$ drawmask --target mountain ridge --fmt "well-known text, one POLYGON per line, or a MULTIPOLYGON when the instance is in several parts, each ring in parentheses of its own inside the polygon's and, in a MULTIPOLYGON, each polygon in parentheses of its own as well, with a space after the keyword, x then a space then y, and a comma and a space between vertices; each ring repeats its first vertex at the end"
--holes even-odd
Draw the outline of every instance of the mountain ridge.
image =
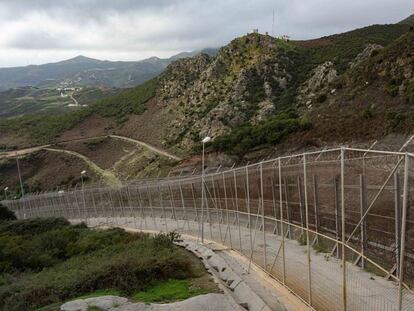
MULTIPOLYGON (((26 86, 45 87, 70 86, 95 86, 118 87, 129 87, 137 85, 146 81, 154 77, 164 70, 168 64, 182 57, 191 57, 204 50, 199 50, 191 52, 184 52, 174 55, 169 58, 164 58, 152 57, 138 61, 117 61, 101 60, 87 57, 83 55, 79 55, 69 59, 45 64, 0 68, 0 90, 11 88, 26 86)), ((210 53, 214 53, 214 49, 207 49, 210 53)))

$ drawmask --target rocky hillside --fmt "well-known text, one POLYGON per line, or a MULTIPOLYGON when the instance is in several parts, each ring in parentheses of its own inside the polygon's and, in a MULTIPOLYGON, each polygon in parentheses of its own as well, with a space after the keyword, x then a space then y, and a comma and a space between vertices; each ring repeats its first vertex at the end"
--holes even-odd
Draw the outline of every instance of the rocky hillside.
MULTIPOLYGON (((410 96, 410 82, 412 78, 411 41, 413 34, 407 24, 393 25, 376 25, 341 34, 309 41, 288 42, 265 35, 251 34, 236 39, 218 51, 216 58, 202 55, 172 63, 159 78, 158 99, 174 117, 169 123, 164 125, 168 130, 165 136, 165 145, 188 152, 200 144, 200 138, 208 134, 214 138, 213 147, 226 152, 244 154, 256 147, 274 145, 292 133, 300 131, 302 137, 313 136, 321 142, 331 143, 340 141, 339 137, 321 134, 319 127, 320 113, 336 112, 335 105, 342 104, 350 122, 342 122, 350 128, 344 129, 343 140, 370 139, 373 135, 382 136, 393 130, 405 131, 410 129, 409 123, 369 131, 366 135, 346 135, 355 125, 370 124, 374 119, 384 117, 381 113, 371 118, 362 118, 352 110, 363 95, 372 102, 374 95, 382 99, 377 105, 383 108, 382 103, 396 101, 405 103, 410 96), (379 69, 373 65, 375 58, 381 66, 389 66, 381 73, 390 79, 380 79, 379 69), (382 89, 388 90, 384 96, 382 89)), ((396 118, 401 114, 409 114, 410 106, 402 106, 396 118)), ((323 123, 326 133, 331 132, 330 124, 323 123)), ((391 113, 387 118, 393 118, 391 113)))

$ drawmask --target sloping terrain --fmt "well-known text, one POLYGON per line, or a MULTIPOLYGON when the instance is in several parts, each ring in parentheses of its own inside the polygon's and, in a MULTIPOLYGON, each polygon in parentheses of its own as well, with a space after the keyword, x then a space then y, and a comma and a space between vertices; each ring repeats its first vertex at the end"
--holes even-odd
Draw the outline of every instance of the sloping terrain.
POLYGON ((201 52, 203 52, 213 55, 216 53, 216 49, 210 48, 200 51, 186 52, 180 53, 169 58, 161 59, 157 57, 153 57, 139 61, 104 61, 81 56, 59 62, 40 65, 31 65, 23 67, 18 67, 0 68, 0 90, 25 86, 32 86, 44 88, 61 86, 63 87, 86 86, 129 87, 137 85, 146 81, 156 76, 170 63, 180 58, 193 56, 201 52))
POLYGON ((55 114, 65 112, 69 112, 94 103, 99 100, 116 94, 122 90, 116 88, 96 87, 90 87, 82 89, 78 89, 73 91, 61 91, 55 88, 41 88, 28 86, 11 89, 0 92, 0 118, 5 117, 13 117, 31 114, 55 114))
MULTIPOLYGON (((414 32, 409 24, 401 23, 390 25, 374 25, 344 33, 306 41, 288 41, 254 33, 235 39, 220 49, 215 56, 201 53, 192 57, 178 59, 169 65, 160 76, 136 87, 128 89, 71 113, 42 116, 26 116, 0 121, 0 145, 4 149, 17 147, 13 143, 18 137, 20 145, 28 146, 103 135, 120 135, 140 140, 185 158, 200 152, 202 137, 208 135, 214 138, 208 146, 208 151, 223 152, 233 157, 228 162, 244 159, 262 158, 282 151, 279 146, 283 145, 285 150, 351 143, 370 144, 371 140, 381 139, 391 134, 406 135, 413 129, 414 32)), ((124 155, 125 162, 119 163, 118 156, 101 156, 110 162, 121 177, 130 178, 152 175, 157 171, 164 174, 173 163, 140 153, 135 155, 124 155)))

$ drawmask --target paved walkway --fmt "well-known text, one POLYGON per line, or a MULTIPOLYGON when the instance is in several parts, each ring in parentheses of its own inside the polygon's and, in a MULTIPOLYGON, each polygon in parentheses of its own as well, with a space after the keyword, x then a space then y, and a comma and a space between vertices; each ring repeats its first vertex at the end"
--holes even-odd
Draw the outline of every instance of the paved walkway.
MULTIPOLYGON (((309 294, 307 247, 301 245, 295 240, 285 239, 285 285, 301 298, 307 302, 310 296, 312 306, 317 310, 328 311, 343 310, 342 289, 342 272, 341 261, 324 253, 318 253, 311 248, 311 293, 309 294)), ((206 239, 231 248, 258 265, 270 275, 283 283, 283 262, 280 248, 282 240, 280 236, 268 232, 264 233, 253 226, 257 221, 260 225, 261 218, 251 218, 251 228, 247 227, 248 221, 246 217, 237 217, 230 215, 230 225, 219 222, 205 225, 204 230, 206 239), (235 225, 238 220, 241 227, 235 225), (264 255, 266 251, 266 263, 264 255)), ((397 286, 392 282, 367 272, 351 264, 347 263, 347 293, 348 303, 347 310, 379 310, 392 311, 397 310, 397 286)), ((153 207, 141 213, 139 218, 127 217, 115 217, 111 215, 88 220, 89 225, 107 225, 168 232, 175 229, 184 234, 199 237, 201 228, 199 223, 194 221, 196 215, 187 214, 187 220, 170 218, 171 213, 166 209, 161 210, 153 207), (150 217, 151 213, 155 217, 150 217)), ((402 310, 413 310, 414 302, 405 297, 402 310)), ((269 224, 267 219, 266 228, 275 224, 269 224)))

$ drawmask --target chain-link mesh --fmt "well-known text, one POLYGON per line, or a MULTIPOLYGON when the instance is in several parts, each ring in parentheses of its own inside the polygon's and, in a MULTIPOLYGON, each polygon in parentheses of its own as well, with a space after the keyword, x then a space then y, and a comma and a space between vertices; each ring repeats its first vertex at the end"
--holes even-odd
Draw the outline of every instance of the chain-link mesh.
POLYGON ((414 210, 410 203, 413 195, 413 160, 410 154, 341 148, 280 158, 225 171, 202 175, 144 180, 115 188, 103 187, 89 187, 63 192, 28 195, 19 200, 4 202, 21 218, 46 217, 65 217, 74 222, 84 222, 92 226, 117 226, 156 231, 174 231, 198 237, 202 241, 214 241, 237 251, 287 287, 305 302, 318 310, 414 310, 414 296, 411 288, 414 284, 414 210))

